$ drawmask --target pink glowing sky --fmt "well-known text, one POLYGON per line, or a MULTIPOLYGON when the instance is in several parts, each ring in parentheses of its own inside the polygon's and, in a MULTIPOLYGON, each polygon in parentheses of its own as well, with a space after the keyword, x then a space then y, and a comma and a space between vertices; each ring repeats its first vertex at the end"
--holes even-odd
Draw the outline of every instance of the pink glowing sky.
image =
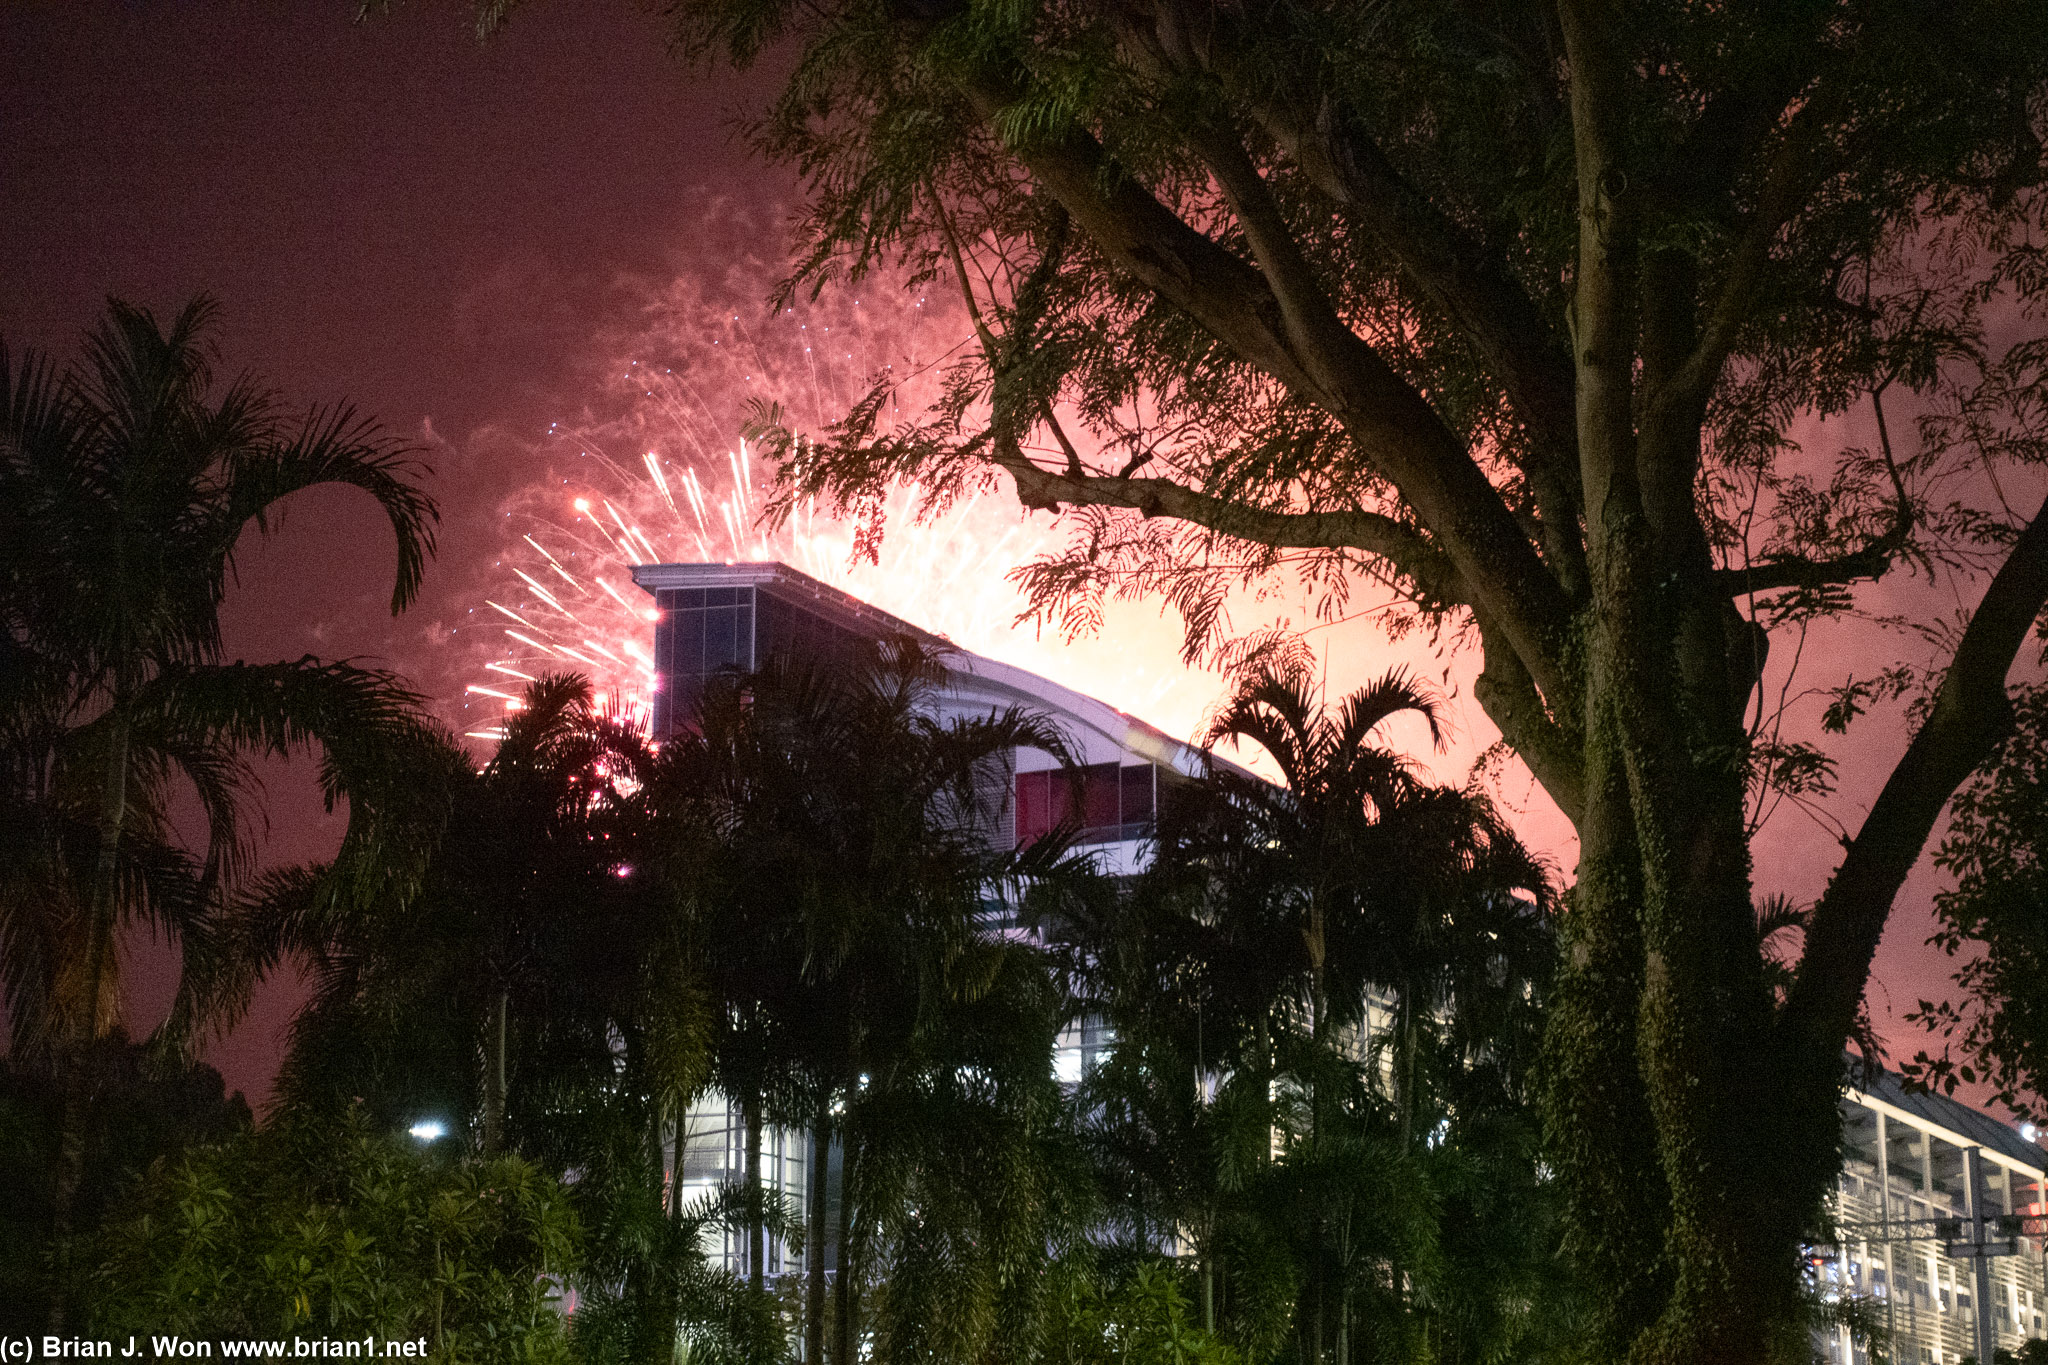
MULTIPOLYGON (((872 296, 858 325, 844 297, 789 316, 767 311, 790 182, 737 149, 725 130, 748 85, 688 74, 666 59, 658 21, 631 4, 533 4, 489 47, 474 43, 466 5, 421 3, 365 26, 350 23, 356 0, 299 5, 158 3, 0 8, 0 258, 10 263, 0 336, 65 352, 110 292, 167 312, 201 289, 223 302, 227 367, 254 366, 296 404, 346 397, 431 449, 445 515, 440 562, 418 606, 396 622, 383 612, 390 539, 368 507, 344 494, 306 496, 291 508, 284 536, 247 547, 227 614, 230 653, 256 658, 315 653, 383 660, 405 669, 458 720, 488 720, 496 703, 463 691, 500 645, 474 615, 524 553, 513 528, 572 543, 575 492, 604 482, 580 447, 596 440, 629 465, 648 451, 712 461, 735 445, 734 417, 750 388, 707 358, 728 315, 786 369, 776 394, 807 394, 814 421, 875 362, 912 363, 955 343, 958 319, 941 302, 872 296), (642 357, 671 369, 680 357, 697 367, 695 395, 664 407, 630 369, 642 357), (822 341, 830 325, 867 347, 840 365, 822 341), (813 339, 827 365, 821 380, 792 360, 813 339)), ((1024 554, 1056 532, 992 497, 957 529, 982 557, 927 537, 928 566, 888 565, 842 581, 958 641, 1096 694, 1175 733, 1191 734, 1218 695, 1218 678, 1180 667, 1178 626, 1144 605, 1118 608, 1102 634, 1075 642, 1006 626, 1017 605, 992 571, 958 579, 973 592, 915 593, 905 584, 1024 554)), ((1457 782, 1496 735, 1468 699, 1473 660, 1413 638, 1397 646, 1356 620, 1312 632, 1334 694, 1400 662, 1450 692, 1453 743, 1430 754, 1419 726, 1393 732, 1443 780, 1457 782)), ((1896 1048, 1911 1048, 1899 1013, 1946 983, 1946 964, 1923 947, 1932 882, 1923 863, 1881 948, 1872 1011, 1896 1048)), ((1811 898, 1834 862, 1829 832, 1788 810, 1756 842, 1759 888, 1811 898)), ((247 1022, 210 1052, 233 1086, 266 1094, 297 987, 270 986, 247 1022)), ((301 771, 274 774, 271 855, 318 857, 337 835, 301 771)), ((1852 824, 1904 741, 1897 716, 1877 716, 1846 744, 1837 814, 1852 824)), ((1817 683, 1884 662, 1898 641, 1849 625, 1810 641, 1805 665, 1817 683)), ((1567 873, 1574 857, 1565 823, 1518 771, 1495 787, 1529 836, 1567 873)), ((167 998, 160 955, 138 945, 132 1006, 143 1020, 167 998)), ((1946 611, 1954 604, 1908 587, 1889 591, 1888 610, 1946 611)), ((828 528, 811 527, 814 565, 844 564, 828 528)), ((1244 600, 1235 618, 1250 627, 1289 604, 1244 600)), ((1845 437, 1816 429, 1814 449, 1845 437)))

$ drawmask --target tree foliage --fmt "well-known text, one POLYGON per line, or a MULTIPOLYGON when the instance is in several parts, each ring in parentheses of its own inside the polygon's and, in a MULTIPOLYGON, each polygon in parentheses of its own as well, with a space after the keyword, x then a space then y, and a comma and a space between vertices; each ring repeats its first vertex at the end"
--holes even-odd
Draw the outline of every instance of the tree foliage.
POLYGON ((1201 780, 1172 788, 1161 812, 1154 865, 1102 913, 1049 926, 1069 947, 1082 998, 1110 1029, 1115 1044, 1077 1096, 1097 1167, 1103 1223, 1138 1258, 1178 1244, 1196 1263, 1204 1324, 1247 1358, 1470 1360, 1537 1356, 1569 1340, 1571 1297, 1559 1272, 1555 1191, 1541 1187, 1531 1093, 1540 1011, 1553 957, 1550 878, 1478 796, 1425 783, 1408 760, 1371 742, 1389 716, 1415 710, 1435 724, 1434 699, 1396 672, 1326 707, 1305 674, 1267 669, 1248 678, 1213 723, 1210 739, 1249 739, 1273 755, 1288 783, 1278 788, 1218 761, 1201 780))
POLYGON ((577 1267, 582 1233, 563 1187, 516 1156, 477 1160, 441 1155, 374 1132, 359 1115, 335 1125, 280 1124, 160 1164, 142 1184, 122 1219, 109 1224, 94 1248, 92 1327, 108 1336, 179 1336, 191 1341, 306 1336, 329 1339, 426 1340, 429 1360, 478 1364, 565 1361, 565 1321, 551 1301, 577 1267))
POLYGON ((844 1154, 837 1227, 824 1226, 822 1200, 812 1206, 813 1285, 803 1316, 818 1347, 827 1314, 835 1324, 834 1355, 850 1361, 869 1331, 877 1360, 968 1359, 1028 1351, 1036 1332, 1040 1270, 1066 1223, 1058 1148, 1062 1116, 1049 1062, 1060 1002, 1033 948, 994 930, 989 911, 1062 872, 1055 848, 1001 848, 993 838, 988 783, 1020 746, 1064 755, 1067 743, 1046 721, 1021 709, 942 719, 937 702, 948 664, 942 650, 910 637, 853 646, 836 658, 769 657, 756 672, 711 679, 691 723, 668 744, 648 793, 666 830, 665 873, 690 914, 714 1003, 713 1070, 727 1097, 761 1117, 839 1144, 844 1154), (835 1247, 833 1304, 823 1303, 823 1246, 835 1247))
MULTIPOLYGON (((73 1213, 75 1225, 89 1233, 124 1217, 133 1184, 159 1160, 176 1160, 189 1147, 227 1141, 251 1125, 250 1109, 239 1093, 229 1095, 218 1072, 208 1065, 165 1061, 118 1030, 95 1044, 87 1063, 95 1080, 85 1122, 81 1177, 73 1213)), ((30 1335, 44 1327, 48 1309, 52 1180, 62 1135, 64 1096, 57 1077, 31 1063, 13 1059, 0 1063, 0 1184, 11 1196, 0 1210, 0 1281, 10 1288, 0 1303, 0 1331, 30 1335)))
POLYGON ((2048 918, 2048 869, 2041 861, 2048 844, 2048 688, 2027 688, 2016 702, 2018 725, 1983 771, 1955 799, 1950 829, 1936 853, 1935 864, 1954 881, 1934 899, 1938 926, 1930 942, 1962 961, 1955 976, 1963 998, 1920 1002, 1910 1016, 1944 1040, 1939 1056, 1921 1051, 1905 1071, 1914 1080, 1953 1093, 1958 1083, 1988 1084, 1997 1103, 2048 1123, 2048 918))
MULTIPOLYGON (((318 751, 326 802, 350 801, 349 831, 322 896, 355 895, 368 879, 403 879, 418 870, 405 768, 426 730, 413 694, 388 672, 311 658, 263 665, 224 659, 220 617, 242 535, 273 530, 282 500, 323 483, 358 487, 375 497, 397 540, 393 611, 410 602, 433 546, 434 503, 420 488, 414 454, 341 406, 294 419, 251 377, 215 384, 212 303, 200 298, 166 325, 118 299, 85 338, 80 359, 60 370, 44 357, 0 350, 0 908, 0 976, 14 1057, 50 1068, 65 1089, 49 1229, 63 1261, 83 1172, 86 1114, 94 1103, 96 1046, 120 1021, 119 937, 139 928, 164 936, 182 958, 177 996, 158 1041, 189 1047, 203 1025, 231 1020, 250 983, 229 927, 253 874, 254 758, 318 751), (173 810, 189 799, 204 820, 198 851, 176 836, 173 810)), ((59 1296, 49 1326, 60 1326, 67 1303, 59 1296)))
POLYGON ((1774 5, 1142 3, 1112 7, 959 0, 680 0, 669 9, 685 53, 786 71, 753 128, 756 146, 805 176, 793 291, 892 266, 960 290, 975 333, 935 409, 895 423, 889 380, 815 443, 782 432, 784 508, 814 496, 871 514, 891 480, 915 478, 937 506, 1003 479, 1028 507, 1064 510, 1072 546, 1026 575, 1038 606, 1087 624, 1106 593, 1162 594, 1187 616, 1193 649, 1216 643, 1227 588, 1292 569, 1337 609, 1355 584, 1394 590, 1396 622, 1462 635, 1483 655, 1475 698, 1579 833, 1582 857, 1551 1016, 1545 1105, 1577 1263, 1596 1294, 1595 1354, 1644 1360, 1765 1360, 1797 1337, 1797 1254, 1831 1178, 1840 1063, 1891 902, 1951 794, 2011 726, 2003 678, 2048 593, 2048 519, 2007 501, 1999 472, 2043 457, 2043 116, 2048 36, 2023 7, 1826 1, 1774 5), (1774 636, 1850 608, 1859 585, 1895 573, 1984 588, 1972 613, 1930 634, 1916 731, 1811 912, 1794 984, 1778 993, 1756 934, 1748 845, 1761 782, 1811 800, 1828 782, 1828 755, 1778 730, 1758 689, 1774 636), (1800 423, 1855 412, 1871 434, 1834 450, 1799 449, 1800 423))

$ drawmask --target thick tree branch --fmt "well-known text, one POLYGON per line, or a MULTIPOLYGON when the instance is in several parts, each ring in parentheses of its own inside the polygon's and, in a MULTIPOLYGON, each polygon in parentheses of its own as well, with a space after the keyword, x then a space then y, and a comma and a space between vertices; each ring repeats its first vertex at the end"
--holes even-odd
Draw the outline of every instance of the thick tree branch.
POLYGON ((1586 577, 1579 521, 1581 510, 1572 363, 1525 291, 1490 260, 1473 239, 1401 176, 1374 140, 1327 100, 1309 128, 1269 107, 1257 111, 1262 124, 1331 200, 1341 206, 1391 254, 1422 294, 1454 320, 1497 380, 1528 432, 1532 448, 1526 469, 1542 520, 1544 553, 1570 592, 1583 593, 1586 577))
POLYGON ((1829 48, 1820 40, 1841 15, 1833 5, 1821 4, 1778 6, 1768 17, 1785 25, 1775 36, 1760 33, 1755 42, 1730 55, 1732 83, 1712 96, 1670 160, 1671 173, 1657 186, 1658 197, 1673 217, 1684 216, 1720 202, 1735 189, 1743 169, 1753 164, 1790 105, 1813 80, 1829 48))
POLYGON ((1834 559, 1818 560, 1795 556, 1772 559, 1747 568, 1716 570, 1713 580, 1717 594, 1732 598, 1755 592, 1844 585, 1877 578, 1887 571, 1904 540, 1888 533, 1860 549, 1834 559))
POLYGON ((1824 1064, 1840 1052, 1854 1024, 1874 953, 1897 893, 1951 795, 2012 729, 2012 711, 2005 687, 2006 673, 2048 599, 2048 503, 2043 504, 1990 584, 1966 628, 1927 717, 1881 791, 1812 915, 1804 956, 1780 1026, 1807 1063, 1824 1064))
POLYGON ((1577 827, 1583 819, 1585 794, 1582 755, 1578 744, 1548 713, 1530 677, 1512 652, 1491 643, 1482 623, 1483 667, 1474 684, 1474 697, 1568 819, 1577 827))
POLYGON ((1162 75, 1203 72, 1219 80, 1224 91, 1244 100, 1255 118, 1328 198, 1381 243, 1425 296, 1455 319, 1502 387, 1529 434, 1533 449, 1525 470, 1538 503, 1545 554, 1569 592, 1581 594, 1584 586, 1571 358, 1527 294, 1463 229, 1400 174, 1368 132, 1327 97, 1314 112, 1276 101, 1269 90, 1248 88, 1215 38, 1216 14, 1190 15, 1177 0, 1163 0, 1153 9, 1153 26, 1126 30, 1136 57, 1162 75))
POLYGON ((1239 501, 1209 495, 1170 480, 1090 474, 1083 476, 1041 468, 1016 451, 997 450, 992 459, 1014 477, 1020 501, 1028 508, 1056 508, 1060 503, 1133 509, 1149 517, 1165 516, 1258 544, 1287 548, 1356 549, 1383 559, 1414 584, 1419 601, 1436 609, 1469 604, 1470 596, 1454 565, 1421 531, 1384 514, 1362 510, 1283 512, 1250 507, 1239 501))
POLYGON ((1696 424, 1744 324, 1750 320, 1753 292, 1780 231, 1805 201, 1813 186, 1816 162, 1806 130, 1819 120, 1815 105, 1808 105, 1788 131, 1767 171, 1755 205, 1735 245, 1694 349, 1651 397, 1645 426, 1696 424))
POLYGON ((1294 128, 1272 111, 1261 111, 1267 127, 1325 193, 1345 208, 1393 255, 1417 286, 1455 321, 1461 333, 1472 340, 1536 442, 1550 457, 1571 452, 1576 444, 1572 367, 1569 355, 1524 289, 1494 262, 1466 232, 1403 177, 1375 140, 1331 102, 1324 102, 1311 129, 1294 128))
POLYGON ((1499 268, 1461 226, 1436 207, 1399 172, 1372 137, 1332 101, 1325 101, 1311 122, 1273 105, 1254 106, 1261 123, 1316 186, 1392 255, 1417 288, 1456 322, 1505 389, 1510 402, 1547 458, 1571 454, 1576 444, 1571 358, 1520 285, 1499 268))
POLYGON ((1634 464, 1633 368, 1637 327, 1634 304, 1636 267, 1632 215, 1627 213, 1628 167, 1624 159, 1627 95, 1620 60, 1605 39, 1617 21, 1598 0, 1559 0, 1558 13, 1570 70, 1570 100, 1579 220, 1572 313, 1577 429, 1589 534, 1597 543, 1640 511, 1634 464))
MULTIPOLYGON (((1455 566, 1475 603, 1484 604, 1548 697, 1563 699, 1571 694, 1563 658, 1571 606, 1484 473, 1423 398, 1347 327, 1330 333, 1315 319, 1293 280, 1273 281, 1175 215, 1113 164, 1093 136, 1071 129, 1012 149, 1037 182, 1057 198, 1104 255, 1140 283, 1188 313, 1243 358, 1336 417, 1359 448, 1394 485, 1455 566)), ((959 85, 983 121, 993 126, 1016 93, 985 76, 963 76, 959 85)))
MULTIPOLYGON (((1035 466, 1023 452, 1014 428, 993 433, 993 461, 1013 475, 1022 505, 1053 509, 1062 503, 1133 508, 1147 516, 1166 515, 1257 543, 1305 548, 1356 548, 1380 556, 1416 585, 1418 596, 1435 607, 1466 604, 1466 595, 1458 589, 1456 571, 1420 533, 1388 516, 1364 511, 1328 513, 1269 513, 1196 492, 1169 480, 1133 478, 1136 462, 1114 477, 1089 474, 1048 401, 1041 399, 1037 408, 1065 455, 1065 469, 1057 473, 1035 466)), ((1000 385, 1008 357, 1018 348, 1018 337, 998 337, 986 320, 973 290, 957 234, 936 188, 926 184, 964 300, 986 358, 1000 385)), ((1034 295, 1061 252, 1055 250, 1034 271, 1023 292, 1034 295)))

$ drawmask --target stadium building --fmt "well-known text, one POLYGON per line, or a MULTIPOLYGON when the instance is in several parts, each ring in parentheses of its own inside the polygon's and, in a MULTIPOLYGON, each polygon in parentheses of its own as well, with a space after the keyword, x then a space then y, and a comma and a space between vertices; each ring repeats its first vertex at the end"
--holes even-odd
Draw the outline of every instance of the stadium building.
MULTIPOLYGON (((1019 705, 1047 717, 1062 730, 1081 768, 1077 809, 1074 782, 1056 779, 1054 758, 1038 751, 1015 751, 1000 780, 1002 797, 995 837, 1025 844, 1067 821, 1079 826, 1078 840, 1111 875, 1136 873, 1163 786, 1198 773, 1199 751, 1106 704, 1019 668, 948 646, 949 680, 939 699, 939 718, 978 717, 1019 705)), ((907 634, 939 644, 938 637, 779 563, 646 565, 634 568, 634 582, 655 598, 653 736, 664 739, 690 714, 708 679, 723 669, 753 670, 775 654, 829 653, 858 639, 907 634)), ((686 1203, 741 1177, 746 1135, 738 1106, 714 1097, 692 1108, 682 1136, 681 1195, 686 1203)), ((762 1134, 762 1181, 803 1208, 810 1182, 810 1145, 803 1133, 770 1128, 762 1134)), ((1100 1028, 1082 1021, 1065 1030, 1054 1055, 1057 1076, 1077 1082, 1107 1042, 1100 1028)), ((800 1272, 803 1258, 769 1239, 766 1275, 800 1272)), ((723 1251, 727 1267, 746 1272, 744 1238, 731 1234, 723 1251)), ((828 1171, 828 1189, 837 1189, 837 1176, 828 1171)))

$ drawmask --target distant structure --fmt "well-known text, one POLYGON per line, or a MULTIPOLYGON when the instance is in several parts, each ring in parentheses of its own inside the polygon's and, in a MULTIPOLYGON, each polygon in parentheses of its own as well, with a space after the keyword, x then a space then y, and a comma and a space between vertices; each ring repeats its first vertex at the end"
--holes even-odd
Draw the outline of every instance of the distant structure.
MULTIPOLYGON (((1850 1087, 1842 1100, 1844 1165, 1833 1202, 1838 1245, 1817 1249, 1815 1269, 1824 1296, 1860 1296, 1890 1333, 1889 1359, 1899 1365, 1957 1365, 1969 1358, 1986 1365, 2048 1336, 2048 1207, 2044 1207, 2044 1153, 2031 1130, 2014 1129, 1948 1097, 1906 1091, 1897 1077, 1886 1071, 1867 1090, 1850 1087)), ((1868 1365, 1867 1354, 1839 1328, 1819 1342, 1834 1365, 1868 1365)))
MULTIPOLYGON (((1073 781, 1055 780, 1052 756, 1033 750, 1014 751, 993 785, 995 838, 1022 845, 1069 821, 1106 873, 1128 875, 1139 870, 1163 786, 1199 774, 1198 750, 1096 699, 1027 671, 948 646, 949 679, 938 699, 939 718, 976 717, 1020 705, 1047 717, 1063 731, 1081 766, 1078 801, 1073 781)), ((861 640, 903 634, 945 644, 931 633, 779 563, 662 564, 634 567, 634 582, 655 599, 653 737, 663 739, 687 722, 709 679, 724 669, 754 670, 774 655, 830 654, 861 640)), ((680 1169, 683 1200, 694 1199, 738 1178, 744 1166, 745 1132, 738 1106, 715 1096, 695 1106, 686 1118, 680 1169)), ((769 1128, 762 1136, 762 1181, 803 1206, 811 1178, 808 1142, 801 1133, 769 1128)), ((1077 1083, 1108 1042, 1102 1030, 1086 1020, 1065 1029, 1054 1054, 1059 1079, 1077 1083)), ((804 1258, 769 1238, 766 1275, 800 1272, 804 1258)), ((723 1249, 727 1267, 746 1272, 745 1238, 733 1234, 723 1249)), ((835 1146, 826 1187, 836 1201, 838 1152, 835 1146)))

